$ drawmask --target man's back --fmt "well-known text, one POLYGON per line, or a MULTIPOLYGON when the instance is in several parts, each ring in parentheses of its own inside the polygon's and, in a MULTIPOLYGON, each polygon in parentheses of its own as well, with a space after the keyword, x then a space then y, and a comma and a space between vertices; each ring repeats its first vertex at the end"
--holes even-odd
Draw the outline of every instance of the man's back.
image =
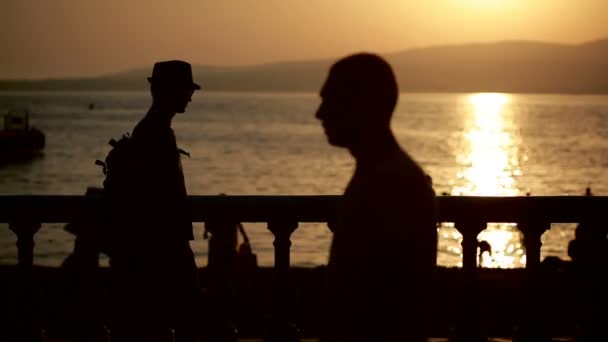
POLYGON ((376 338, 383 336, 415 336, 424 334, 424 310, 428 306, 430 278, 435 265, 437 238, 434 211, 434 193, 426 175, 406 153, 400 151, 383 162, 368 168, 357 168, 354 175, 345 192, 331 250, 329 268, 333 296, 337 299, 338 314, 344 319, 344 330, 359 326, 357 336, 374 333, 374 329, 381 329, 385 332, 375 331, 376 338))
POLYGON ((134 129, 130 139, 132 144, 130 165, 131 179, 129 186, 125 191, 128 197, 125 209, 131 211, 125 213, 124 218, 125 225, 124 229, 132 231, 140 239, 146 236, 159 239, 174 238, 184 241, 192 240, 192 226, 187 209, 187 196, 180 158, 174 134, 171 128, 160 125, 148 118, 143 118, 134 129))

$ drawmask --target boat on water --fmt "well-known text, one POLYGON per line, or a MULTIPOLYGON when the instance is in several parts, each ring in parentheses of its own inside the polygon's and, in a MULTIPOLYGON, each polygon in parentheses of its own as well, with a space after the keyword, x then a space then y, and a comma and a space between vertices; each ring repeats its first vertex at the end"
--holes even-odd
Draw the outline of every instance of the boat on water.
POLYGON ((13 109, 4 115, 4 123, 3 128, 0 132, 0 163, 3 163, 15 161, 26 160, 40 154, 45 145, 45 136, 43 132, 35 127, 30 126, 29 121, 30 112, 25 109, 13 109))

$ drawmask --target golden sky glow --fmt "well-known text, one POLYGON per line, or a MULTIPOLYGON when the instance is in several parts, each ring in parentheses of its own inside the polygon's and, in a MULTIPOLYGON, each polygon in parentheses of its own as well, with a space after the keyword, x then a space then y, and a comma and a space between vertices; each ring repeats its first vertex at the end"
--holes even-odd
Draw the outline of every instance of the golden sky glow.
POLYGON ((385 53, 415 47, 454 43, 507 40, 538 40, 568 43, 579 43, 608 36, 608 1, 602 0, 310 0, 174 0, 170 1, 150 0, 51 0, 2 0, 0 4, 0 45, 3 51, 0 55, 0 78, 30 78, 95 75, 149 65, 158 59, 179 58, 202 64, 238 65, 332 57, 363 50, 385 53))
POLYGON ((514 8, 522 5, 522 0, 452 0, 453 4, 457 6, 466 7, 473 9, 482 10, 488 10, 488 9, 501 11, 514 8))

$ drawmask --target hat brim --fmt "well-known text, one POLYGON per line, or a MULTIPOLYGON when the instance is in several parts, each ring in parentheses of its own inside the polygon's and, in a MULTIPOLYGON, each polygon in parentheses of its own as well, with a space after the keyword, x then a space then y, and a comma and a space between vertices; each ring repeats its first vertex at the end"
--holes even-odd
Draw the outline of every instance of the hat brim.
MULTIPOLYGON (((199 84, 192 82, 189 88, 195 90, 200 90, 201 88, 201 86, 199 84)), ((151 77, 147 77, 147 80, 151 83, 153 83, 154 79, 151 77)))

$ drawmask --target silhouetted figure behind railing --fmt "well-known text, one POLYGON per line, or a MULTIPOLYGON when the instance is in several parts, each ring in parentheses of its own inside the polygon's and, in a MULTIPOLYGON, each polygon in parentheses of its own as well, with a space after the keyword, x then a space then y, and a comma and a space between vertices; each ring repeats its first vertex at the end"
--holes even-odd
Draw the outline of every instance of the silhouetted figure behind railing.
MULTIPOLYGON (((72 328, 72 342, 105 342, 108 338, 107 330, 105 326, 103 288, 99 272, 99 253, 107 253, 106 227, 98 221, 87 219, 78 219, 67 224, 63 229, 75 235, 74 246, 72 253, 68 255, 62 264, 62 269, 67 277, 69 289, 67 292, 71 294, 69 303, 63 303, 64 307, 70 307, 70 317, 72 328)), ((103 192, 98 188, 87 188, 86 196, 98 196, 103 192)))
POLYGON ((190 64, 179 60, 155 63, 150 83, 153 102, 145 117, 136 125, 129 140, 129 156, 124 160, 122 180, 113 183, 110 178, 112 170, 109 170, 104 185, 110 216, 112 236, 110 258, 112 281, 112 303, 110 331, 113 342, 132 341, 172 341, 174 332, 176 341, 196 341, 201 320, 200 316, 201 296, 197 269, 189 241, 193 239, 192 224, 187 206, 187 195, 180 159, 180 152, 170 123, 176 113, 183 113, 195 90, 201 88, 193 82, 190 64))
POLYGON ((344 58, 333 65, 321 92, 322 102, 315 117, 321 121, 330 145, 347 148, 356 160, 356 170, 345 191, 337 222, 331 226, 334 234, 328 267, 329 286, 327 328, 323 341, 426 341, 428 320, 431 295, 430 288, 432 274, 436 264, 437 236, 434 203, 434 193, 430 179, 416 162, 402 149, 391 131, 390 122, 398 97, 398 88, 391 66, 378 56, 370 54, 358 54, 344 58))
POLYGON ((478 242, 478 250, 479 248, 478 257, 478 267, 483 267, 483 262, 484 258, 483 257, 484 253, 487 253, 488 257, 493 258, 492 255, 492 248, 490 244, 486 240, 482 240, 478 242))

